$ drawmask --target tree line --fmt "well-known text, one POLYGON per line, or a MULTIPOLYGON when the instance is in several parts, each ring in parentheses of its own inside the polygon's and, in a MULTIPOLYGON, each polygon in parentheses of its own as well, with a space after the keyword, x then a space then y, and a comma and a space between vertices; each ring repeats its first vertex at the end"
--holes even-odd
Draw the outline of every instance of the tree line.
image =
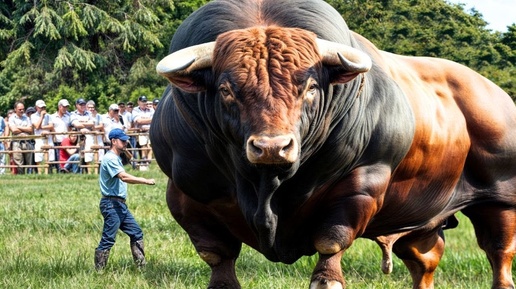
MULTIPOLYGON (((94 100, 100 109, 105 109, 112 103, 120 101, 136 101, 139 95, 147 95, 150 99, 159 98, 167 82, 155 72, 156 63, 168 53, 168 45, 176 29, 187 16, 208 1, 204 0, 138 0, 100 1, 70 0, 66 1, 46 0, 31 1, 19 0, 8 0, 0 2, 0 113, 4 114, 18 99, 32 105, 37 99, 44 99, 49 106, 57 107, 59 99, 66 98, 72 101, 80 97, 94 100)), ((467 65, 495 82, 516 99, 516 24, 512 24, 505 33, 488 30, 486 22, 477 10, 464 11, 464 5, 451 4, 443 0, 326 0, 339 11, 351 29, 365 36, 381 49, 400 54, 442 57, 467 65)))

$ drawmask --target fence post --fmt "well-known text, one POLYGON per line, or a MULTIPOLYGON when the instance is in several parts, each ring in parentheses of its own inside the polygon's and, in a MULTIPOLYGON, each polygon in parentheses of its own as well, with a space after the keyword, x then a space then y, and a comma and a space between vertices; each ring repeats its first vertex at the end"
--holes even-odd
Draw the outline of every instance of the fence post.
POLYGON ((49 160, 49 150, 48 137, 45 136, 47 135, 43 135, 43 144, 41 148, 44 152, 43 153, 43 162, 45 165, 45 174, 49 174, 49 165, 50 167, 49 160))

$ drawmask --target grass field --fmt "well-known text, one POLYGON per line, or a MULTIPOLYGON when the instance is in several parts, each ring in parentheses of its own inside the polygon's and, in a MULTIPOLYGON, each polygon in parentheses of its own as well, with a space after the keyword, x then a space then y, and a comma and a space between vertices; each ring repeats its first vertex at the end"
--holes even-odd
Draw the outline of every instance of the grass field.
MULTIPOLYGON (((208 267, 197 255, 187 236, 172 218, 166 206, 165 199, 166 178, 154 164, 148 172, 128 171, 136 175, 156 178, 157 186, 129 185, 129 207, 144 230, 148 265, 145 270, 139 271, 134 267, 129 247, 129 239, 124 233, 119 234, 107 267, 101 274, 93 270, 93 254, 100 237, 102 220, 98 207, 99 195, 97 175, 30 175, 20 176, 0 175, 0 288, 206 288, 210 271, 208 267)), ((447 246, 445 254, 436 273, 435 288, 490 288, 491 271, 483 252, 477 247, 471 225, 463 216, 459 214, 460 227, 446 232, 447 246)), ((270 262, 245 245, 237 264, 237 274, 243 288, 308 288, 309 280, 317 256, 303 258, 291 266, 270 262)), ((410 275, 399 259, 395 258, 394 273, 385 276, 380 269, 381 254, 379 248, 372 241, 360 239, 346 252, 342 264, 348 288, 411 288, 410 275)))

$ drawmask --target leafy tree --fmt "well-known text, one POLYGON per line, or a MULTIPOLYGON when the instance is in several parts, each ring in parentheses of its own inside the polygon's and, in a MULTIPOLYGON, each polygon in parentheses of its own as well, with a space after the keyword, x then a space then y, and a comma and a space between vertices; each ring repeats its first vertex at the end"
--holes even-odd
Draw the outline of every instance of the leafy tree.
POLYGON ((341 13, 351 29, 365 36, 381 49, 399 54, 407 55, 440 57, 456 61, 472 68, 492 80, 503 88, 516 99, 516 91, 513 87, 511 79, 516 79, 516 74, 513 68, 516 64, 515 55, 516 25, 510 26, 507 33, 492 32, 486 28, 487 23, 479 12, 473 9, 466 13, 462 4, 450 4, 442 0, 381 0, 326 0, 341 13))
POLYGON ((175 8, 172 0, 104 1, 88 1, 72 0, 66 1, 44 0, 35 1, 13 0, 0 3, 0 96, 0 105, 4 110, 9 107, 18 99, 25 97, 27 103, 32 104, 36 99, 43 98, 58 102, 56 96, 65 97, 72 101, 79 97, 96 100, 104 99, 105 105, 120 100, 128 100, 131 96, 131 91, 137 87, 146 87, 158 98, 166 82, 155 73, 155 66, 158 59, 164 56, 173 30, 163 28, 173 21, 172 17, 175 8), (65 90, 69 95, 61 95, 65 90))

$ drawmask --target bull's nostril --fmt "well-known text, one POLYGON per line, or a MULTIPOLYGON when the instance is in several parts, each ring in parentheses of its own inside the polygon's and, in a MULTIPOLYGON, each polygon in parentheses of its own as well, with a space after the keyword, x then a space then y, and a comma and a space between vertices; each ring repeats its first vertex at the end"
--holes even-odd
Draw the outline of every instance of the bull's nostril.
POLYGON ((253 153, 257 155, 262 155, 264 151, 263 150, 260 146, 260 143, 257 141, 255 140, 250 142, 250 147, 253 153))
POLYGON ((293 140, 292 138, 286 146, 284 146, 283 150, 286 151, 290 150, 293 146, 293 140))
POLYGON ((294 146, 292 138, 289 143, 281 148, 279 152, 280 155, 284 157, 293 147, 294 146))

